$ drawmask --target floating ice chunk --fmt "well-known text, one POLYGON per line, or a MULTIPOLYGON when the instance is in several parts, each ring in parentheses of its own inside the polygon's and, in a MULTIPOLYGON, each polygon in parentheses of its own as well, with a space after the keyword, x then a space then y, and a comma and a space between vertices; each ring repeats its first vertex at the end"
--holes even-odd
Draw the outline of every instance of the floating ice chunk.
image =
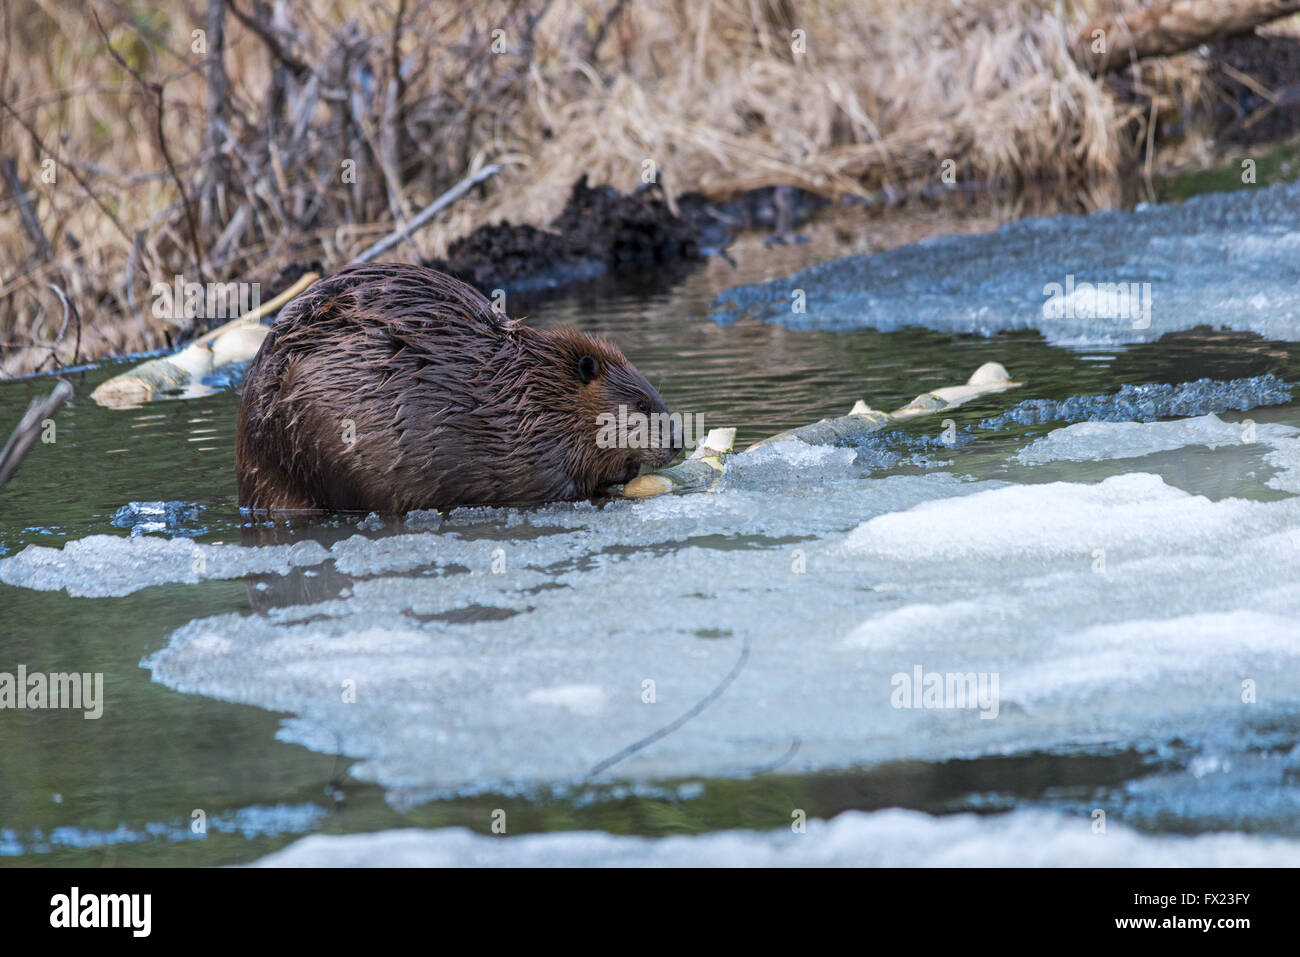
POLYGON ((132 536, 155 532, 170 532, 175 535, 196 536, 204 533, 207 529, 195 524, 204 509, 203 505, 179 501, 163 502, 131 502, 116 511, 111 520, 112 525, 130 529, 132 536))
MULTIPOLYGON (((169 823, 153 822, 140 829, 120 824, 111 831, 71 826, 52 827, 46 840, 38 836, 24 844, 17 832, 10 829, 0 829, 0 856, 17 856, 25 854, 44 854, 61 847, 87 848, 136 843, 153 843, 162 840, 177 842, 195 840, 196 836, 187 823, 179 827, 169 823)), ((289 834, 304 834, 316 829, 329 814, 323 807, 311 804, 278 804, 273 806, 255 805, 208 817, 206 830, 216 833, 237 833, 247 838, 289 834)))
POLYGON ((300 834, 318 827, 329 814, 324 808, 311 804, 290 805, 281 803, 273 806, 258 805, 241 808, 231 814, 219 815, 208 820, 208 830, 221 833, 237 833, 246 838, 285 834, 300 834))
POLYGON ((631 865, 655 867, 812 867, 841 866, 992 867, 1023 866, 1152 867, 1295 866, 1300 864, 1300 840, 1236 834, 1152 837, 1112 821, 1103 839, 1092 833, 1090 819, 1030 809, 999 815, 965 814, 937 817, 911 811, 892 809, 867 813, 849 810, 828 821, 810 820, 804 834, 792 834, 788 828, 766 832, 738 830, 652 839, 588 831, 497 837, 481 835, 464 828, 394 830, 354 835, 311 835, 257 862, 262 867, 484 867, 622 867, 631 865))
POLYGON ((286 573, 292 568, 319 564, 328 557, 324 547, 313 541, 301 541, 294 544, 249 548, 233 545, 199 544, 187 538, 164 538, 146 535, 128 538, 105 535, 94 535, 66 543, 62 549, 31 545, 12 557, 0 560, 0 582, 41 591, 65 590, 74 597, 119 597, 149 586, 173 582, 192 583, 207 579, 239 578, 252 573, 286 573))
POLYGON ((1300 429, 1278 424, 1241 424, 1224 422, 1212 413, 1195 418, 1145 423, 1083 422, 1058 429, 1021 450, 1015 458, 1023 465, 1035 465, 1057 461, 1088 461, 1129 458, 1196 445, 1210 448, 1254 442, 1272 444, 1276 441, 1300 434, 1300 429))
POLYGON ((1224 381, 1205 378, 1177 385, 1163 384, 1125 385, 1115 394, 1074 396, 1064 400, 1034 399, 1021 402, 1005 413, 982 420, 979 424, 980 429, 999 430, 1011 425, 1036 425, 1053 422, 1107 421, 1111 422, 1152 421, 1163 418, 1198 416, 1232 410, 1247 411, 1258 407, 1283 404, 1290 401, 1293 387, 1270 373, 1262 376, 1224 381))

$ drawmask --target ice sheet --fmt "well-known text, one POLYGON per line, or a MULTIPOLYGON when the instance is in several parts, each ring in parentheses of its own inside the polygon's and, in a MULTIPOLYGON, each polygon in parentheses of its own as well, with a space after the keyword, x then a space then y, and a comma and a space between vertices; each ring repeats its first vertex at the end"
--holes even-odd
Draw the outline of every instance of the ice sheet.
POLYGON ((1205 325, 1257 332, 1267 338, 1295 341, 1300 332, 1300 182, 1196 198, 1178 205, 1019 221, 986 235, 938 237, 889 251, 834 260, 772 282, 727 290, 715 299, 713 319, 726 324, 750 316, 797 329, 847 330, 868 327, 888 332, 911 326, 988 336, 1003 330, 1037 329, 1055 346, 1151 342, 1166 333, 1205 325), (1084 284, 1136 285, 1132 309, 1111 295, 1086 295, 1084 284))
POLYGON ((1032 465, 1055 461, 1087 461, 1136 457, 1196 445, 1214 449, 1221 446, 1260 443, 1274 446, 1299 434, 1300 429, 1278 424, 1259 424, 1251 420, 1236 423, 1223 421, 1213 413, 1195 418, 1156 422, 1083 422, 1058 429, 1018 452, 1017 459, 1021 464, 1032 465))
POLYGON ((31 545, 12 557, 0 560, 0 580, 6 584, 45 591, 64 590, 75 597, 113 597, 126 595, 145 587, 172 582, 195 583, 206 579, 237 578, 256 573, 286 573, 292 568, 319 564, 326 556, 325 548, 312 540, 294 544, 248 548, 242 546, 199 544, 183 536, 171 539, 136 533, 129 538, 97 534, 69 542, 61 549, 31 545))
POLYGON ((1228 380, 1201 379, 1182 383, 1125 384, 1117 392, 1099 395, 1077 395, 1063 400, 1033 399, 1018 403, 1007 412, 981 420, 978 427, 985 430, 998 430, 1013 425, 1035 425, 1048 423, 1105 422, 1151 422, 1161 418, 1189 417, 1232 410, 1245 411, 1290 402, 1294 387, 1269 373, 1261 376, 1228 380))

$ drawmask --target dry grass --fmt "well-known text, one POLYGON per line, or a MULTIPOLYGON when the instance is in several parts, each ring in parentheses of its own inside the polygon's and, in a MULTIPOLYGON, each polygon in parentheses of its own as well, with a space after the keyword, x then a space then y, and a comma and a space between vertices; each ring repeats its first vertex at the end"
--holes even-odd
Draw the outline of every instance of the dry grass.
MULTIPOLYGON (((16 0, 0 11, 0 157, 13 156, 53 253, 42 259, 7 190, 0 188, 0 373, 17 374, 96 356, 158 347, 189 331, 152 315, 151 285, 173 279, 270 281, 287 262, 314 258, 336 267, 471 170, 490 161, 505 163, 505 173, 395 252, 403 257, 439 255, 451 238, 497 218, 539 223, 551 219, 579 174, 626 189, 638 186, 649 161, 669 193, 695 189, 720 196, 760 184, 793 183, 829 194, 912 189, 937 182, 945 159, 955 161, 957 177, 999 188, 1038 184, 1098 208, 1114 205, 1145 140, 1143 111, 1118 101, 1070 61, 1066 38, 1112 2, 1055 3, 1038 0, 877 0, 799 3, 782 0, 542 0, 486 2, 224 0, 268 27, 260 34, 227 15, 223 72, 215 71, 211 29, 207 56, 191 51, 192 31, 207 27, 208 0, 162 5, 113 0, 16 0), (80 314, 67 320, 50 282, 64 289, 80 314), (42 160, 54 158, 57 181, 42 182, 42 160), (91 12, 96 12, 121 63, 110 55, 91 12), (356 183, 342 182, 343 161, 355 161, 356 183), (791 50, 794 30, 804 31, 805 53, 791 50), (492 53, 495 29, 506 49, 492 53)), ((1157 108, 1205 95, 1194 58, 1173 58, 1142 69, 1157 108)))

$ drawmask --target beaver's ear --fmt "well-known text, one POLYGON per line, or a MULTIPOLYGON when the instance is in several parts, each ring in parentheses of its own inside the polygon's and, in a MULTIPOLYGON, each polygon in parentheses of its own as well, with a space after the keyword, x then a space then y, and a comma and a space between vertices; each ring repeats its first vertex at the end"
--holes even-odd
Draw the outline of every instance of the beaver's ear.
POLYGON ((579 377, 584 384, 589 383, 599 375, 599 361, 590 355, 583 355, 579 360, 577 369, 579 377))

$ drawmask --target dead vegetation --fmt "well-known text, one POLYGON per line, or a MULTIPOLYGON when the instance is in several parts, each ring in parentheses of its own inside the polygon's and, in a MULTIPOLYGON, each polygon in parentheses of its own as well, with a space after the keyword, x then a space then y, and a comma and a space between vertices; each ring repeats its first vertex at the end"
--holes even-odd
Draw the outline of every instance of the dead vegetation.
POLYGON ((905 192, 938 183, 947 163, 956 179, 995 190, 1037 185, 1089 208, 1114 206, 1125 178, 1149 162, 1158 118, 1213 95, 1196 55, 1147 62, 1123 72, 1142 97, 1120 97, 1073 62, 1069 48, 1082 27, 1125 3, 1034 0, 842 0, 817 4, 778 0, 528 0, 521 2, 197 0, 166 4, 105 0, 11 0, 0 5, 0 280, 0 372, 11 375, 167 345, 192 333, 191 323, 154 316, 154 283, 259 281, 269 299, 282 268, 308 260, 335 268, 473 170, 496 161, 503 173, 391 253, 394 258, 439 257, 455 238, 496 219, 543 224, 557 215, 577 178, 631 190, 653 174, 671 197, 692 189, 720 198, 761 185, 792 184, 827 195, 905 192))

